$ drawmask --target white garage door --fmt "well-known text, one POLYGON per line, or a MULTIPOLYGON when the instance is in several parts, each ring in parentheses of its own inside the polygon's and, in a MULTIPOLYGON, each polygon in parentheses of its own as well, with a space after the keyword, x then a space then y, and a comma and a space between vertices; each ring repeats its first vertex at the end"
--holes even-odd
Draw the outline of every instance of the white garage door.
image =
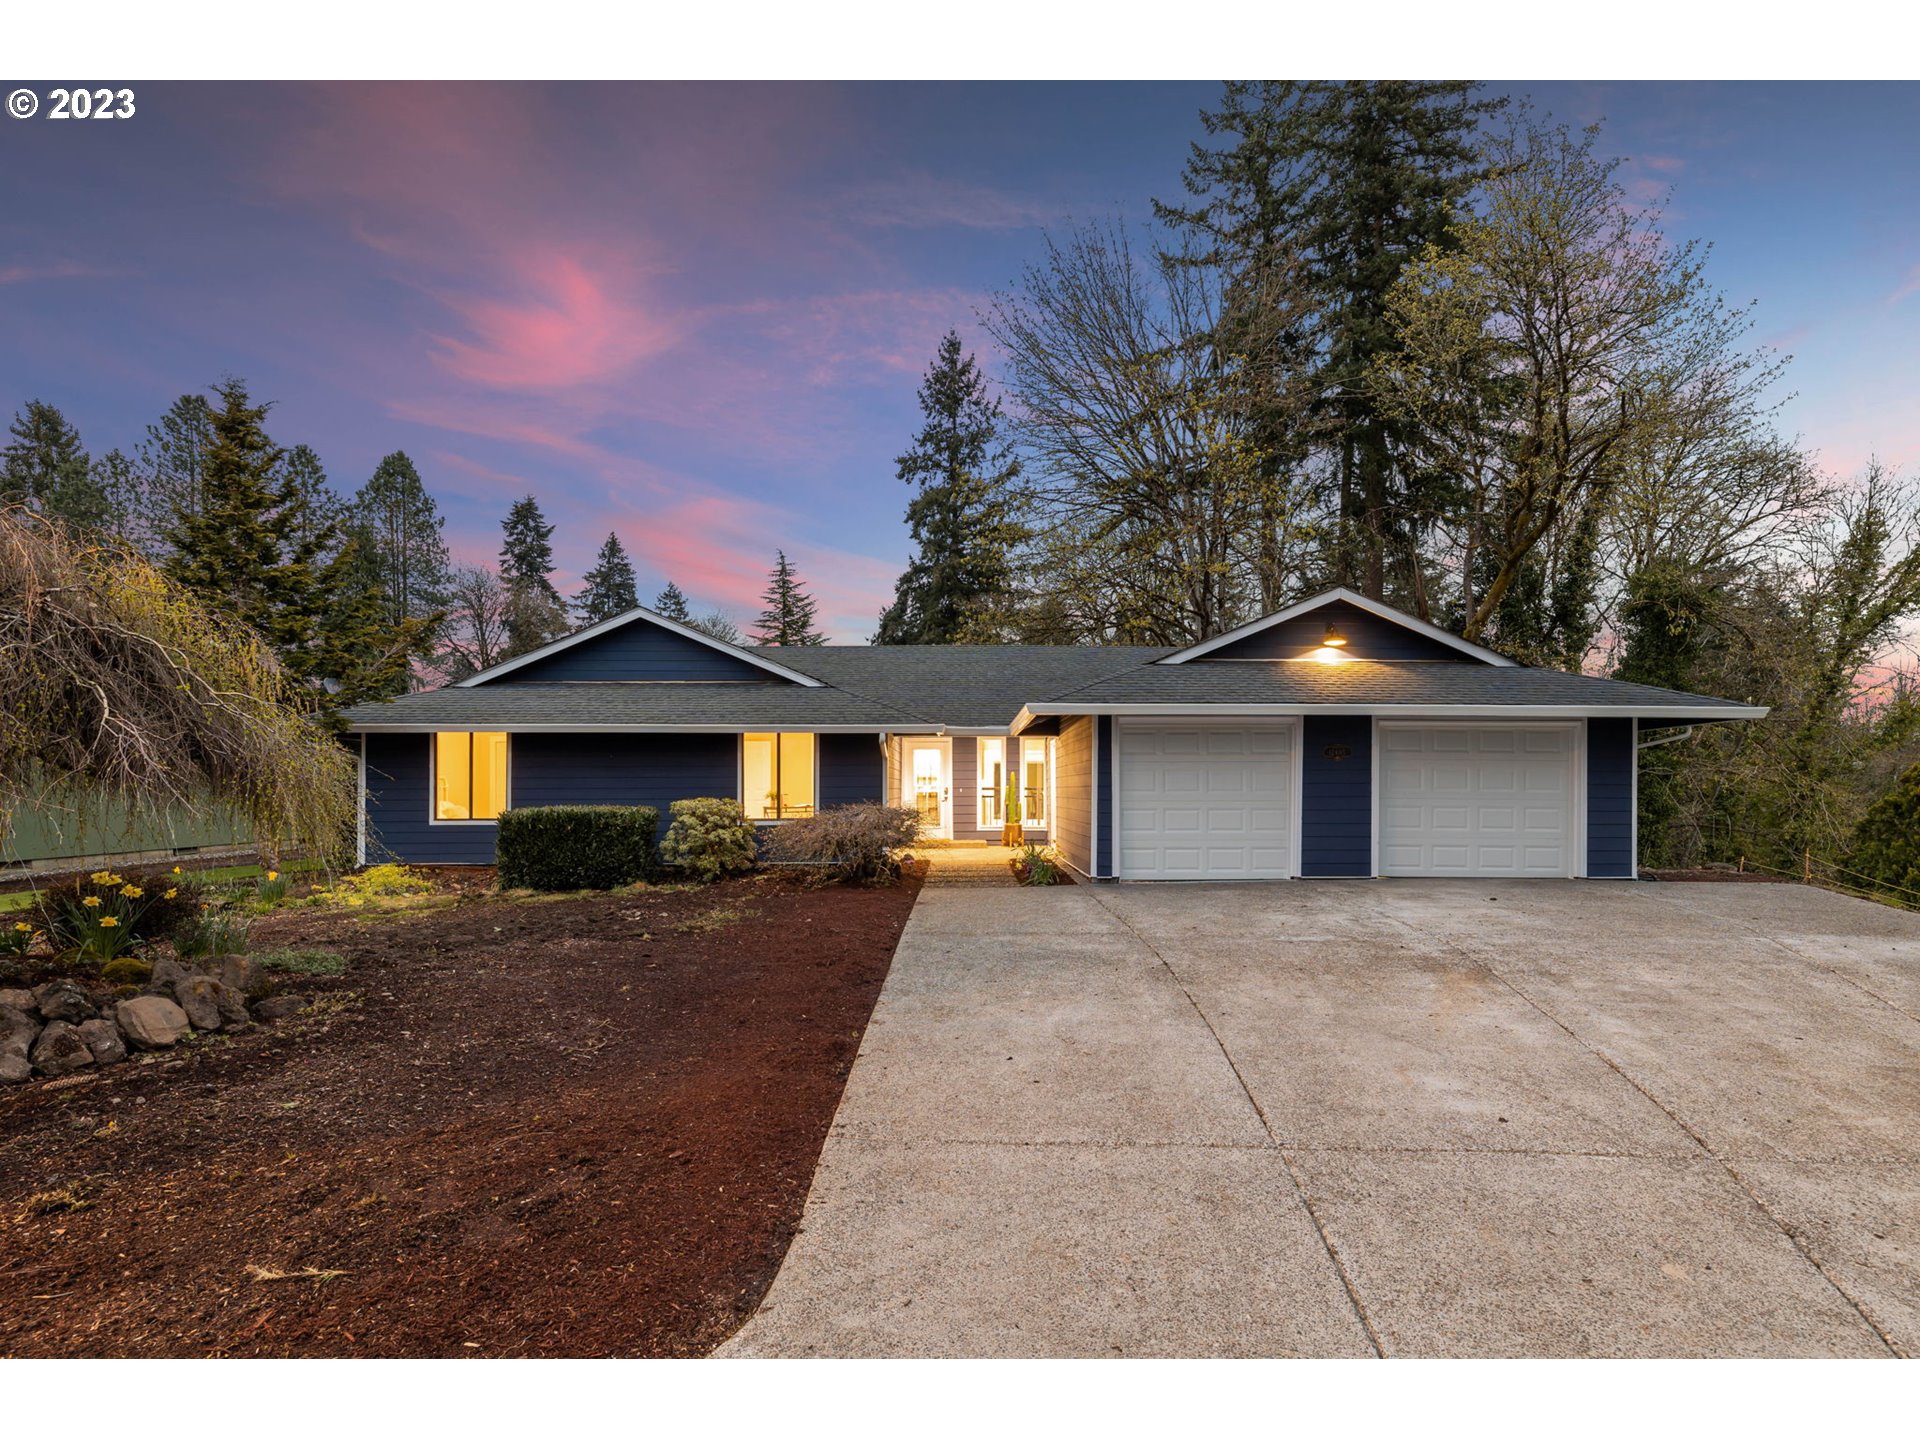
POLYGON ((1569 726, 1380 726, 1380 871, 1388 876, 1568 876, 1575 873, 1575 729, 1569 726))
POLYGON ((1125 879, 1225 879, 1284 878, 1293 875, 1293 729, 1285 724, 1223 726, 1191 723, 1137 724, 1123 721, 1119 726, 1118 839, 1119 875, 1125 879))

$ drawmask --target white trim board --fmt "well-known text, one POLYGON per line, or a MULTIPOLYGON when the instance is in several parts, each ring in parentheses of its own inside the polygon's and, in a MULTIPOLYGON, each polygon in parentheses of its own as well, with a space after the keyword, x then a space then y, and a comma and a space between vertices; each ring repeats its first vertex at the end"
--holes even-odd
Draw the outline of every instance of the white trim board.
POLYGON ((1462 638, 1442 628, 1344 587, 1335 587, 1286 608, 1250 622, 1224 634, 1151 662, 1160 665, 1176 665, 1200 657, 1278 624, 1307 615, 1332 603, 1344 602, 1386 621, 1492 665, 1517 668, 1518 662, 1462 638))
POLYGON ((471 688, 581 643, 637 621, 649 622, 667 631, 743 661, 805 687, 824 688, 825 682, 767 659, 742 647, 728 643, 642 607, 637 607, 560 638, 525 654, 491 667, 456 683, 453 688, 471 688))
POLYGON ((1748 720, 1764 718, 1769 712, 1767 707, 1731 705, 1700 706, 1495 704, 1435 703, 1400 705, 1352 701, 1341 703, 1272 703, 1198 704, 1191 702, 1081 704, 1052 702, 1024 707, 1012 727, 1016 734, 1038 719, 1059 716, 1155 716, 1229 721, 1244 717, 1287 717, 1320 714, 1350 715, 1364 714, 1383 719, 1579 720, 1605 717, 1658 719, 1678 716, 1677 723, 1704 720, 1748 720))

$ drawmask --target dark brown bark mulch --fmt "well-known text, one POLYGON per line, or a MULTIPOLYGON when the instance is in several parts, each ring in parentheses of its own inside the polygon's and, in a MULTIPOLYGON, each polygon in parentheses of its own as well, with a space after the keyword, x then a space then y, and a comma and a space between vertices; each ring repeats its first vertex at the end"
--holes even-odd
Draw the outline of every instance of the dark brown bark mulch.
POLYGON ((694 891, 539 901, 442 895, 428 908, 370 918, 328 910, 278 912, 255 927, 254 947, 327 947, 349 958, 345 976, 292 984, 317 999, 312 1013, 271 1030, 198 1043, 176 1057, 119 1066, 73 1088, 26 1087, 0 1096, 0 1355, 678 1356, 703 1354, 745 1320, 770 1282, 796 1225, 819 1151, 920 879, 889 889, 810 888, 792 877, 766 876, 694 891))

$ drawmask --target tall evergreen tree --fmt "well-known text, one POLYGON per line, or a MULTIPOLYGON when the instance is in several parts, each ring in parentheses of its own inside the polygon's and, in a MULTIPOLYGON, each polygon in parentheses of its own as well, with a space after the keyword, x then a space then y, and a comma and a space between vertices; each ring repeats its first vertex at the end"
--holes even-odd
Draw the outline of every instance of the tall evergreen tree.
POLYGON ((554 567, 551 539, 555 526, 547 523, 535 497, 530 494, 513 503, 503 522, 503 545, 500 554, 500 574, 509 591, 506 659, 526 653, 564 634, 568 628, 565 608, 550 578, 554 567))
POLYGON ((324 549, 346 532, 349 525, 348 507, 332 489, 320 456, 309 446, 301 442, 288 449, 281 463, 281 481, 286 492, 297 504, 291 520, 295 528, 290 530, 286 538, 295 545, 314 542, 324 549))
POLYGON ((777 564, 762 597, 765 606, 755 625, 753 633, 756 643, 768 645, 800 646, 825 644, 825 636, 813 628, 818 602, 805 592, 805 582, 800 579, 783 551, 777 551, 777 564))
POLYGON ((1203 242, 1194 259, 1245 273, 1296 256, 1315 303, 1311 329, 1318 358, 1316 391, 1323 422, 1332 429, 1337 449, 1343 535, 1337 575, 1381 599, 1392 577, 1417 609, 1425 609, 1424 586, 1414 569, 1419 528, 1430 508, 1421 490, 1435 482, 1402 461, 1398 429, 1367 383, 1375 366, 1399 346, 1386 300, 1403 268, 1430 246, 1448 246, 1455 211, 1479 177, 1476 127, 1505 101, 1478 97, 1470 81, 1302 82, 1228 82, 1220 109, 1201 113, 1209 135, 1228 137, 1222 146, 1194 145, 1182 180, 1195 204, 1154 203, 1158 216, 1203 242))
POLYGON ((10 428, 11 442, 0 451, 0 503, 23 503, 42 514, 87 528, 103 528, 113 523, 113 506, 97 479, 78 432, 55 406, 33 399, 15 417, 10 428))
POLYGON ((425 649, 427 638, 420 623, 388 624, 376 591, 357 580, 360 561, 353 541, 342 539, 337 525, 316 518, 307 488, 311 472, 287 470, 285 453, 264 429, 268 405, 253 403, 242 381, 230 379, 215 387, 212 440, 202 459, 197 511, 176 517, 163 536, 172 553, 167 567, 171 576, 260 632, 312 707, 323 712, 404 689, 409 659, 425 649))
POLYGON ((179 396, 159 420, 148 426, 133 461, 134 488, 125 505, 127 528, 137 543, 156 555, 165 549, 165 535, 185 517, 198 513, 201 502, 201 479, 206 455, 213 443, 212 410, 204 394, 190 393, 179 396))
POLYGON ((1014 517, 1010 487, 1020 468, 1010 446, 998 440, 1000 412, 972 355, 964 354, 959 335, 951 330, 943 339, 918 393, 924 422, 910 449, 896 460, 898 479, 918 489, 905 511, 916 552, 897 583, 894 603, 883 613, 874 641, 881 644, 976 643, 1000 638, 997 620, 1013 583, 1011 553, 1026 533, 1014 517))
POLYGON ((595 566, 584 575, 584 588, 574 601, 575 610, 583 622, 590 624, 624 613, 637 607, 636 577, 632 563, 616 534, 611 531, 597 554, 595 566))
POLYGON ((451 583, 451 562, 444 534, 444 521, 410 457, 402 450, 385 456, 354 497, 352 523, 361 547, 364 572, 382 594, 387 615, 394 624, 410 618, 433 623, 446 610, 451 583))
POLYGON ((684 624, 690 623, 690 610, 684 594, 671 579, 656 598, 652 608, 663 617, 684 624))

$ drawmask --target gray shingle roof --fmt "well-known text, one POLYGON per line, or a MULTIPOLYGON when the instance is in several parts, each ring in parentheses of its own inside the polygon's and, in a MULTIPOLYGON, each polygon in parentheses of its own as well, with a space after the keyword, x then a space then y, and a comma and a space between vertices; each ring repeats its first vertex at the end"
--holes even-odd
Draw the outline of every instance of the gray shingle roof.
POLYGON ((764 683, 510 683, 500 682, 472 688, 445 688, 406 695, 390 702, 355 706, 344 714, 353 727, 414 726, 466 729, 549 727, 648 726, 870 726, 876 729, 910 728, 927 723, 917 716, 859 694, 828 687, 812 688, 781 679, 764 683))
POLYGON ((1140 666, 1173 652, 1164 647, 1114 646, 929 645, 892 646, 753 647, 759 653, 838 688, 853 691, 927 719, 960 728, 1005 728, 1024 703, 1140 666))
POLYGON ((1027 703, 1051 713, 1077 705, 1189 704, 1206 705, 1351 705, 1358 709, 1393 705, 1548 706, 1636 709, 1649 712, 1726 706, 1733 702, 1635 683, 1553 670, 1465 663, 1353 661, 1332 665, 1293 661, 1194 661, 1176 665, 1141 665, 1079 687, 1065 688, 1027 703))

